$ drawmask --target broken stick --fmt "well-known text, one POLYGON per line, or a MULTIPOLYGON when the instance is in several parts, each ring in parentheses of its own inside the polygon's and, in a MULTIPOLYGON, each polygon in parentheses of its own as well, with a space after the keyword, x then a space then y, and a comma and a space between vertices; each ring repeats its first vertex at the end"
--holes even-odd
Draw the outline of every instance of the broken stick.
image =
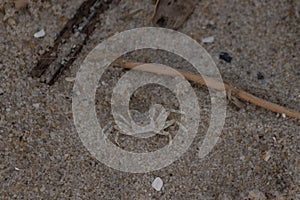
MULTIPOLYGON (((244 91, 238 87, 231 84, 227 82, 222 83, 212 78, 207 77, 205 80, 199 75, 187 71, 181 70, 176 70, 180 73, 188 80, 217 90, 222 90, 225 88, 227 95, 229 93, 237 98, 251 103, 258 106, 274 112, 284 114, 290 117, 295 118, 300 120, 300 112, 286 108, 279 105, 260 98, 253 95, 249 93, 244 91)), ((153 73, 172 76, 177 76, 177 74, 171 72, 171 71, 163 69, 161 66, 153 64, 146 64, 150 66, 147 70, 143 69, 143 71, 153 73)), ((124 61, 116 65, 128 69, 134 69, 138 66, 145 63, 137 63, 124 61)), ((141 70, 140 68, 136 70, 141 70)))

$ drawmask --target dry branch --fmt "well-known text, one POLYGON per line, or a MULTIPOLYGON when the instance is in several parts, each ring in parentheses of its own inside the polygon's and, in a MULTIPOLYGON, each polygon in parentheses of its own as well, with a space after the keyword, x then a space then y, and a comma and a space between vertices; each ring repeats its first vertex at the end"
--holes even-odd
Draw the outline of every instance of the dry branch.
MULTIPOLYGON (((260 98, 253 95, 249 93, 244 91, 238 87, 232 84, 225 82, 223 87, 222 83, 212 78, 206 77, 207 82, 199 75, 187 71, 181 70, 176 70, 179 72, 188 80, 214 89, 221 90, 225 88, 227 95, 231 95, 241 100, 243 100, 276 113, 281 113, 293 118, 300 119, 300 112, 286 108, 279 105, 260 98)), ((146 64, 150 66, 147 70, 143 69, 143 71, 159 74, 173 76, 178 76, 170 71, 165 69, 158 65, 152 64, 146 64)), ((137 63, 125 61, 118 63, 118 66, 128 69, 133 69, 138 66, 145 63, 137 63)), ((142 69, 137 69, 140 70, 142 69)))

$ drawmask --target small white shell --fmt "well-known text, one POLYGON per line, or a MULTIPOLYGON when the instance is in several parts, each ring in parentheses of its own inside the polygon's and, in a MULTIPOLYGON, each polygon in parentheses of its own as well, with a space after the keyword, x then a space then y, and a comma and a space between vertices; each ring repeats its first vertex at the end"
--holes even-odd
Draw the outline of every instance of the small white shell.
POLYGON ((34 103, 33 106, 35 108, 39 108, 40 106, 40 104, 38 103, 34 103))
POLYGON ((161 178, 160 177, 156 177, 152 184, 152 186, 156 191, 160 191, 163 185, 163 182, 161 178))
POLYGON ((214 36, 209 36, 211 37, 202 38, 202 43, 210 43, 214 42, 214 36))
POLYGON ((34 36, 36 38, 40 38, 45 36, 45 34, 46 34, 44 29, 41 29, 41 30, 35 33, 34 36))
POLYGON ((72 82, 76 80, 76 77, 67 77, 64 79, 68 82, 72 82))

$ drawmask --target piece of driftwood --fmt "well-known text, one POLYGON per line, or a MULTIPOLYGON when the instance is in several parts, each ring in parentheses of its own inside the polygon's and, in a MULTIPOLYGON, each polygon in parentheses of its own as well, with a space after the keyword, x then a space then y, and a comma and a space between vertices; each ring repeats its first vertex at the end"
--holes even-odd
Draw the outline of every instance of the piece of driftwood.
POLYGON ((193 1, 187 0, 157 0, 156 3, 154 13, 152 19, 153 23, 154 23, 161 27, 173 29, 178 29, 187 19, 193 12, 194 10, 194 6, 193 1))
POLYGON ((70 19, 61 31, 56 39, 52 48, 42 56, 35 67, 31 70, 31 76, 40 78, 42 82, 47 83, 51 85, 55 82, 63 70, 70 66, 74 61, 91 34, 94 30, 99 18, 99 15, 109 8, 109 4, 113 2, 113 0, 87 0, 79 7, 72 19, 70 19))

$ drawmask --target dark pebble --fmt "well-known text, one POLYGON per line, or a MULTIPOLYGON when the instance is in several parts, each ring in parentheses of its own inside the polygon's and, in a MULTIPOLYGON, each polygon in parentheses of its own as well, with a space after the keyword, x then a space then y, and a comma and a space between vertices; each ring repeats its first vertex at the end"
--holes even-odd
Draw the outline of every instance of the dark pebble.
POLYGON ((257 79, 259 80, 263 80, 264 79, 264 75, 260 72, 258 72, 257 75, 257 79))
POLYGON ((232 59, 232 57, 226 52, 221 52, 219 56, 219 59, 223 60, 228 63, 231 63, 232 59))

